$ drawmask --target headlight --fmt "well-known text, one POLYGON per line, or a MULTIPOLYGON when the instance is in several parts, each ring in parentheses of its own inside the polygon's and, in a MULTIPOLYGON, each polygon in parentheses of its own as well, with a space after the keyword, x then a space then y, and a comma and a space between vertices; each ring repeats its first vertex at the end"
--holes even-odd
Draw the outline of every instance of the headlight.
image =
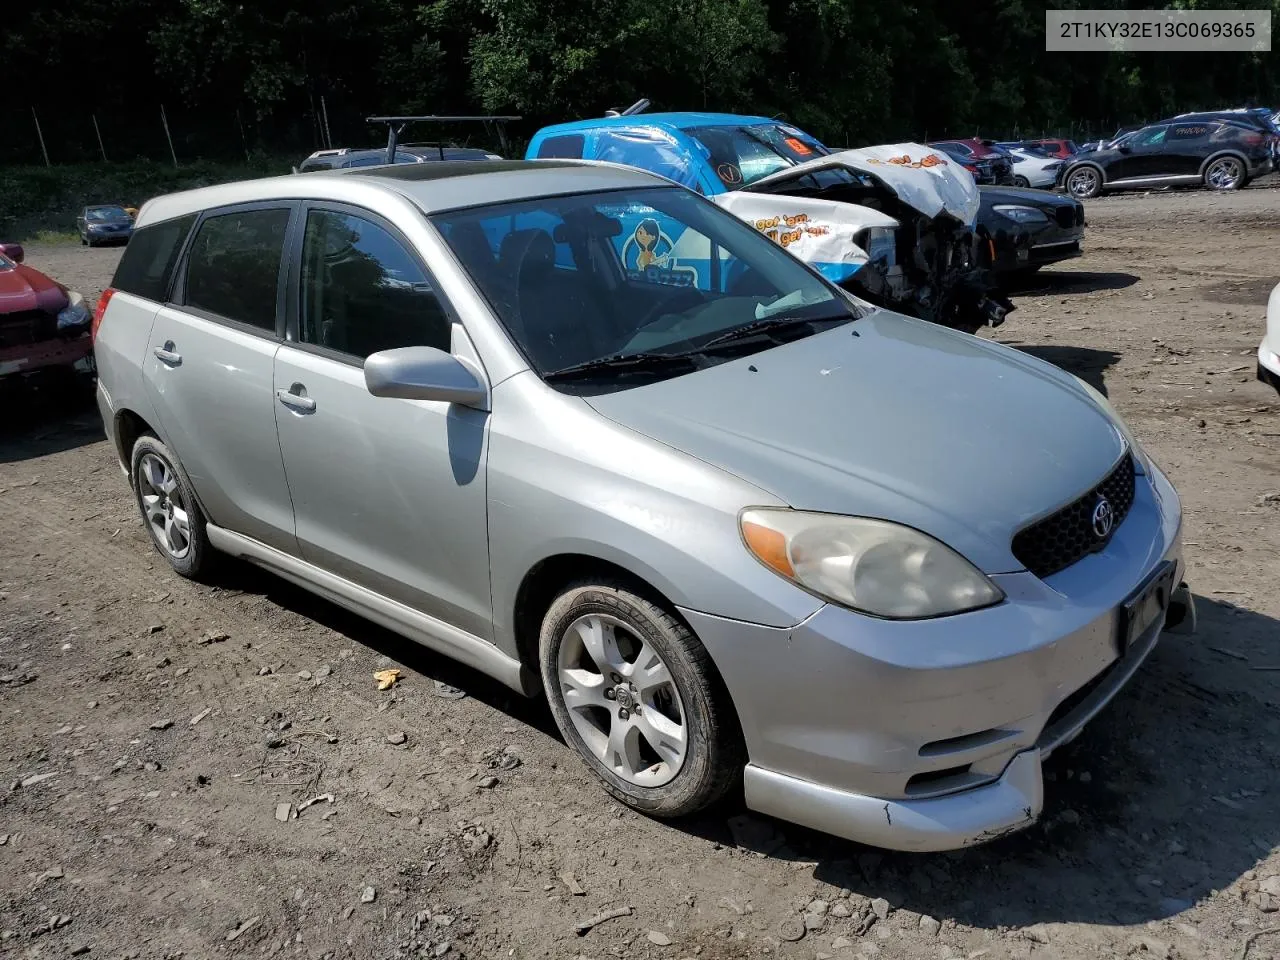
POLYGON ((80 293, 72 291, 68 295, 69 304, 57 314, 57 330, 65 330, 88 324, 91 316, 83 297, 80 293))
POLYGON ((1048 216, 1040 210, 1029 206, 1013 205, 998 205, 991 207, 996 212, 1019 223, 1025 223, 1048 222, 1048 216))
POLYGON ((857 611, 889 619, 918 619, 953 614, 994 604, 1003 599, 1003 593, 971 563, 940 542, 912 528, 881 520, 768 508, 750 508, 740 515, 740 529, 745 544, 755 557, 771 569, 814 594, 857 611))

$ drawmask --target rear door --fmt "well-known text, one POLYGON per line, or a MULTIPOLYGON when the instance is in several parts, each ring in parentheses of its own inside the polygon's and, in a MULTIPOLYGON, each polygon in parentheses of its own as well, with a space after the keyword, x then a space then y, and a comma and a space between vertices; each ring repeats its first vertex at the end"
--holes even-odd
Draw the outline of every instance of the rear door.
POLYGON ((1171 125, 1165 139, 1165 151, 1163 170, 1170 175, 1198 175, 1202 161, 1207 155, 1210 137, 1222 124, 1210 121, 1192 121, 1171 125))
POLYGON ((147 386, 169 444, 173 447, 213 523, 291 553, 298 551, 293 534, 293 515, 275 426, 273 362, 283 336, 284 287, 281 272, 286 240, 297 210, 294 201, 226 207, 206 212, 196 225, 179 270, 172 303, 162 306, 156 316, 144 361, 147 386))

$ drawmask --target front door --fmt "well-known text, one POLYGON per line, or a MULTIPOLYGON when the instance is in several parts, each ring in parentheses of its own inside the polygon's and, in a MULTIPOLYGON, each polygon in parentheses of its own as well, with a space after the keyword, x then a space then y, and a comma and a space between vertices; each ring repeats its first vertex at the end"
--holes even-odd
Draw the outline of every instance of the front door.
POLYGON ((212 211, 200 220, 174 289, 174 303, 159 308, 144 359, 145 380, 165 437, 174 450, 213 523, 291 553, 296 551, 292 510, 276 431, 273 364, 283 333, 283 286, 281 271, 285 242, 295 205, 275 203, 212 211))
POLYGON ((275 415, 303 559, 480 637, 491 638, 491 621, 485 478, 488 413, 446 403, 373 397, 366 389, 362 363, 371 353, 397 347, 430 345, 450 352, 454 330, 445 306, 420 258, 392 226, 368 211, 340 206, 311 205, 306 209, 300 257, 290 268, 297 306, 292 339, 275 354, 275 415))
POLYGON ((1141 129, 1121 146, 1122 157, 1110 165, 1107 178, 1112 182, 1124 180, 1163 176, 1169 173, 1168 167, 1167 148, 1165 141, 1169 128, 1165 125, 1155 125, 1141 129))

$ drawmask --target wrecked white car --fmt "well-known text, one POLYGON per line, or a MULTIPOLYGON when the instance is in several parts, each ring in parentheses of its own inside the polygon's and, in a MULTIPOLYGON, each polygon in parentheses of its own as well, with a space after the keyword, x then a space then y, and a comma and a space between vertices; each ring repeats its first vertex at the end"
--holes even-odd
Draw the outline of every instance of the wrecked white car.
MULTIPOLYGON (((828 277, 864 299, 896 311, 971 332, 1001 323, 1013 304, 998 294, 980 257, 975 228, 981 197, 971 175, 946 155, 913 142, 834 152, 797 127, 767 118, 705 113, 642 114, 644 102, 621 114, 545 127, 532 137, 526 156, 530 159, 577 158, 624 164, 654 172, 699 192, 765 233, 828 277)), ((675 251, 682 238, 665 234, 659 222, 640 228, 655 246, 646 266, 682 282, 700 270, 712 270, 708 250, 675 251)))

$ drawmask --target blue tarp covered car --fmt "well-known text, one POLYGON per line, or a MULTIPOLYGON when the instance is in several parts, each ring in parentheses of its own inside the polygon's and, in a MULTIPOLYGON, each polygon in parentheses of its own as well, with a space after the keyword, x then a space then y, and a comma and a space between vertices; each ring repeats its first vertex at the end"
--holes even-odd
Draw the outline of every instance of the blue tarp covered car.
MULTIPOLYGON (((911 142, 837 152, 791 124, 759 116, 690 112, 649 114, 630 112, 544 127, 530 140, 526 159, 574 158, 639 167, 697 191, 759 229, 830 278, 863 298, 897 311, 972 332, 984 325, 998 325, 1013 305, 994 292, 974 234, 981 196, 970 174, 944 154, 911 142)), ((627 221, 615 243, 627 269, 671 283, 705 285, 714 273, 718 283, 730 282, 715 260, 715 253, 694 237, 676 235, 653 217, 627 221)))

